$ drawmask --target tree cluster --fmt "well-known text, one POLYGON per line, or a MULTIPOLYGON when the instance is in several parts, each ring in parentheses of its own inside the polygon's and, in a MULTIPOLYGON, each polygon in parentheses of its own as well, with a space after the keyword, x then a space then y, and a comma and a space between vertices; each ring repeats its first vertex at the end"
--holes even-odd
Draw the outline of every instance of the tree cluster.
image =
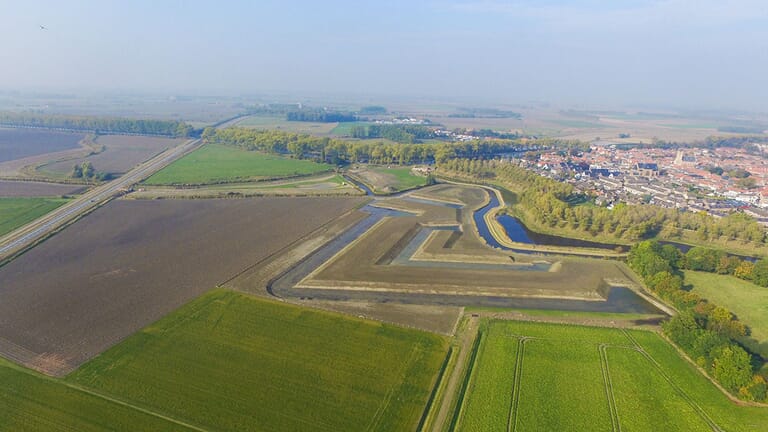
POLYGON ((85 161, 80 164, 74 165, 72 171, 70 175, 71 178, 88 180, 92 180, 103 181, 111 179, 111 174, 102 172, 97 172, 90 161, 85 161))
POLYGON ((475 129, 457 128, 452 131, 456 134, 465 135, 480 138, 512 139, 517 139, 523 136, 515 132, 501 132, 486 128, 482 129, 475 129))
POLYGON ((341 122, 352 122, 357 120, 357 118, 354 114, 335 111, 330 111, 322 109, 302 109, 300 110, 290 111, 286 113, 286 120, 291 121, 314 122, 322 122, 326 123, 341 122))
POLYGON ((0 124, 17 127, 33 127, 104 133, 155 135, 179 137, 186 137, 194 135, 194 128, 182 121, 160 120, 134 119, 100 117, 41 114, 30 112, 19 113, 15 112, 1 112, 0 117, 0 124))
POLYGON ((411 144, 418 143, 425 139, 435 138, 434 130, 428 126, 420 125, 399 125, 373 124, 368 126, 357 126, 352 129, 352 138, 371 139, 381 138, 405 144, 411 144))
POLYGON ((732 256, 720 250, 701 247, 693 247, 687 252, 677 264, 677 268, 721 274, 727 275, 731 275, 744 280, 750 281, 761 287, 768 287, 768 259, 764 258, 756 261, 745 260, 735 256, 732 256))
POLYGON ((727 390, 743 399, 753 401, 768 401, 767 396, 766 376, 759 372, 762 361, 758 356, 751 354, 740 345, 738 340, 748 335, 748 328, 727 309, 708 302, 696 294, 684 289, 683 280, 679 273, 679 268, 709 268, 712 252, 697 252, 684 255, 674 246, 662 245, 655 241, 645 241, 632 246, 628 258, 628 265, 644 279, 649 288, 666 300, 674 304, 680 312, 663 325, 664 333, 686 352, 698 365, 706 370, 727 390))

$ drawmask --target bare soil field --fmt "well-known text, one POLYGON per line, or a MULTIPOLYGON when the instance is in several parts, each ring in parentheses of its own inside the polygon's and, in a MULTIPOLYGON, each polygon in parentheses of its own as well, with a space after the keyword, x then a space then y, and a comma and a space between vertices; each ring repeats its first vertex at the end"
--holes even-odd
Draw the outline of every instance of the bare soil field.
POLYGON ((32 129, 8 129, 0 128, 0 162, 15 160, 43 154, 58 152, 78 148, 78 143, 84 138, 84 134, 60 132, 32 129))
POLYGON ((83 192, 86 188, 82 185, 50 183, 44 182, 20 181, 6 181, 0 180, 0 197, 28 197, 57 196, 79 194, 83 192))
POLYGON ((314 231, 362 202, 361 198, 256 198, 258 199, 170 201, 118 200, 96 211, 0 269, 0 355, 51 375, 62 375, 195 297, 238 274, 273 253, 314 231))
POLYGON ((116 175, 123 174, 140 163, 147 160, 166 149, 183 143, 185 139, 178 139, 155 137, 114 135, 98 136, 95 142, 97 146, 104 146, 103 151, 93 155, 43 164, 37 169, 38 173, 56 178, 68 176, 72 169, 73 165, 80 164, 85 161, 90 161, 97 172, 104 172, 116 175))

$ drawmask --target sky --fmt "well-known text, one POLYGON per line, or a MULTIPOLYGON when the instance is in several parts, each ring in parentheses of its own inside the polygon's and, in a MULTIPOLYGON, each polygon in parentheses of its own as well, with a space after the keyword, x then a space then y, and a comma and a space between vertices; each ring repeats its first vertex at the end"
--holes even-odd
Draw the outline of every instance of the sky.
POLYGON ((208 94, 256 94, 264 92, 429 97, 514 104, 536 101, 575 106, 613 106, 648 105, 709 109, 737 109, 768 112, 768 0, 537 0, 357 1, 323 0, 186 1, 182 0, 70 1, 0 0, 0 90, 48 90, 137 91, 208 94))

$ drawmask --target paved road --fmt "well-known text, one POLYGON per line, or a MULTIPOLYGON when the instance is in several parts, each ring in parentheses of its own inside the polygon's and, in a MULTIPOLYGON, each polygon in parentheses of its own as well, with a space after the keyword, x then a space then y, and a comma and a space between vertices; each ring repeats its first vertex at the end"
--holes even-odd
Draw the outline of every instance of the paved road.
POLYGON ((0 239, 0 261, 9 257, 14 253, 25 249, 57 228, 72 220, 81 214, 107 201, 121 191, 150 176, 191 150, 200 145, 201 139, 192 139, 178 146, 172 148, 139 165, 132 170, 115 180, 95 188, 76 199, 53 211, 33 222, 5 236, 0 239))

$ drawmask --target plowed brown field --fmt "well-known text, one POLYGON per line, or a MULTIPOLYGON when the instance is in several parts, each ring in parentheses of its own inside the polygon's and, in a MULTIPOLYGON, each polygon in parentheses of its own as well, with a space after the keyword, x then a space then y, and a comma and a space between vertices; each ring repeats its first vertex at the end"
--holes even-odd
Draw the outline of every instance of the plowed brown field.
POLYGON ((0 354, 16 361, 50 374, 61 375, 246 268, 318 228, 361 203, 362 198, 258 198, 237 200, 149 201, 118 200, 100 209, 0 269, 0 354))

